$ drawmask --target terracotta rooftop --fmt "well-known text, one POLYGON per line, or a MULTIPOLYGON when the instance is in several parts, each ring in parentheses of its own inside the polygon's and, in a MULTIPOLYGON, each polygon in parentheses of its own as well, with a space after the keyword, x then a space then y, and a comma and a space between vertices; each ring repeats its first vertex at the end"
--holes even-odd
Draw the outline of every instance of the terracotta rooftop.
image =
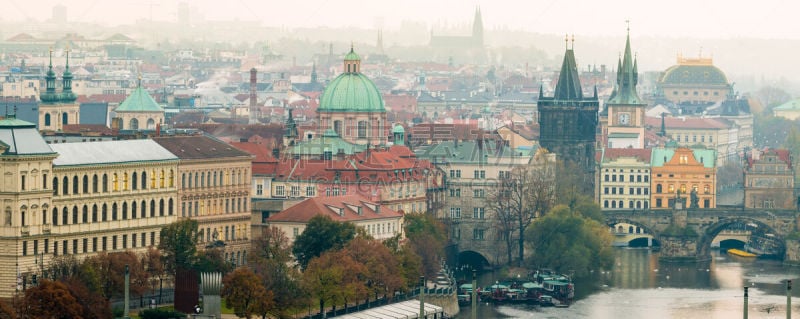
POLYGON ((368 200, 364 197, 359 195, 346 195, 344 196, 334 196, 330 197, 320 196, 306 199, 295 205, 269 217, 267 221, 274 222, 292 222, 305 223, 315 216, 320 215, 325 215, 331 217, 334 221, 347 222, 393 218, 403 217, 403 213, 392 210, 389 206, 382 205, 368 200))
POLYGON ((604 162, 612 161, 621 157, 635 157, 639 161, 649 163, 651 159, 651 149, 619 148, 609 148, 604 151, 603 157, 604 162))
POLYGON ((154 138, 153 140, 176 156, 181 159, 197 159, 216 158, 239 157, 252 157, 249 153, 245 152, 215 138, 201 135, 199 136, 187 136, 165 137, 154 138))

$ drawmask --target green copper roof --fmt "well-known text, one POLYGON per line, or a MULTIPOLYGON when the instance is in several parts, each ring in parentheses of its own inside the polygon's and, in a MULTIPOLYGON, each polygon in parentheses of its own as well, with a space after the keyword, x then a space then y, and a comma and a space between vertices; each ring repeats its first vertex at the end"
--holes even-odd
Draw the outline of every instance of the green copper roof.
POLYGON ((403 126, 398 124, 393 127, 392 133, 405 133, 403 126))
POLYGON ((636 86, 638 82, 637 65, 636 61, 632 57, 630 43, 630 36, 628 32, 626 39, 625 51, 622 61, 619 62, 615 92, 608 102, 608 104, 619 105, 641 105, 645 104, 640 98, 636 90, 636 86))
POLYGON ((380 93, 374 83, 361 73, 343 73, 328 84, 320 98, 320 105, 317 111, 330 112, 386 112, 383 99, 380 93))
POLYGON ((691 84, 713 85, 724 86, 728 86, 728 81, 725 74, 718 68, 712 65, 675 65, 666 70, 660 82, 664 84, 680 85, 691 84))
POLYGON ((800 99, 795 99, 774 108, 772 109, 775 110, 796 110, 800 109, 800 99))
POLYGON ((140 85, 114 110, 117 112, 163 112, 163 110, 146 91, 140 85))
POLYGON ((352 144, 340 138, 332 129, 328 129, 323 133, 322 137, 313 139, 309 141, 302 141, 295 146, 289 149, 289 153, 296 155, 322 155, 326 152, 330 152, 331 155, 336 155, 341 152, 347 155, 352 155, 366 150, 366 145, 352 144))
POLYGON ((344 60, 360 60, 360 56, 354 52, 354 50, 352 46, 351 47, 351 51, 345 56, 344 60))
POLYGON ((576 64, 574 53, 573 49, 567 49, 564 58, 560 72, 558 81, 555 89, 554 96, 555 100, 579 100, 583 98, 581 86, 576 64))

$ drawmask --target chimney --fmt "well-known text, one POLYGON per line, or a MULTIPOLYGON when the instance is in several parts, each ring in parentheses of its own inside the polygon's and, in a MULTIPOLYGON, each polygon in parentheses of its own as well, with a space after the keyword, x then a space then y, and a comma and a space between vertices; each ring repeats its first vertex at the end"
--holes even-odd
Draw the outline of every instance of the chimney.
POLYGON ((162 124, 158 123, 156 125, 155 131, 155 135, 156 137, 160 137, 161 129, 161 125, 162 124))
POLYGON ((249 123, 254 124, 258 122, 257 96, 257 71, 255 68, 251 68, 250 73, 250 103, 249 107, 250 107, 249 123))

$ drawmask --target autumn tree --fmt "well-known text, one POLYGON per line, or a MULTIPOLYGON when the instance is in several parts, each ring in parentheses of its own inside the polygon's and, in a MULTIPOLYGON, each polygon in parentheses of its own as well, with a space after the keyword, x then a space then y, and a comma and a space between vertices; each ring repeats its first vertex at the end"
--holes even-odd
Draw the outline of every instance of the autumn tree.
POLYGON ((494 223, 506 245, 507 259, 508 265, 512 263, 513 246, 516 244, 518 266, 522 266, 524 256, 525 238, 524 231, 536 217, 541 215, 552 207, 555 200, 555 165, 554 157, 543 151, 535 155, 530 166, 522 166, 516 167, 497 181, 497 187, 490 190, 485 202, 486 208, 495 214, 494 223))
POLYGON ((447 233, 442 222, 430 215, 424 214, 405 214, 405 232, 409 241, 408 248, 421 258, 423 275, 433 278, 440 269, 440 262, 444 255, 444 247, 447 240, 447 233))
POLYGON ((395 292, 399 290, 404 286, 405 282, 401 272, 399 262, 387 247, 377 240, 358 237, 351 241, 343 250, 356 262, 360 263, 365 267, 365 271, 360 279, 366 286, 370 295, 374 294, 376 297, 381 294, 391 299, 395 292))
POLYGON ((45 274, 42 279, 49 279, 56 280, 63 283, 81 306, 82 317, 88 319, 103 319, 112 317, 109 300, 104 294, 104 283, 97 271, 91 263, 89 259, 80 262, 72 255, 55 256, 43 273, 45 274))
POLYGON ((81 306, 73 295, 69 291, 65 284, 60 282, 43 279, 38 285, 25 290, 21 313, 21 318, 37 318, 60 319, 83 319, 81 306))
POLYGON ((118 297, 124 295, 124 289, 125 267, 128 266, 130 275, 130 290, 133 295, 142 295, 147 289, 147 274, 141 264, 141 258, 131 251, 122 252, 108 253, 102 252, 85 260, 93 269, 98 275, 103 285, 104 294, 107 298, 118 297))
POLYGON ((15 310, 12 307, 2 300, 0 300, 0 319, 17 319, 17 315, 15 310))
POLYGON ((320 256, 312 259, 303 274, 303 282, 307 290, 315 300, 319 300, 320 312, 323 313, 326 305, 330 305, 334 306, 351 301, 361 299, 366 296, 367 290, 364 282, 360 281, 360 279, 366 271, 364 265, 355 261, 345 252, 340 250, 338 251, 327 251, 320 256))
POLYGON ((295 240, 292 251, 297 261, 304 270, 311 259, 320 256, 325 252, 331 250, 337 250, 342 248, 351 240, 355 237, 356 231, 355 225, 351 223, 341 223, 333 220, 329 217, 324 215, 317 215, 310 219, 305 229, 295 240))
POLYGON ((190 219, 184 219, 172 223, 163 228, 160 232, 160 241, 158 247, 162 254, 164 268, 167 273, 174 276, 178 269, 190 269, 195 265, 197 256, 197 243, 198 221, 190 219))
POLYGON ((290 242, 285 233, 274 225, 264 230, 261 236, 254 239, 248 259, 248 263, 255 273, 260 277, 265 288, 273 292, 276 306, 276 315, 281 318, 287 318, 291 316, 290 309, 303 305, 305 295, 300 282, 300 273, 293 261, 290 242))
POLYGON ((225 259, 223 249, 218 247, 213 248, 207 248, 202 251, 198 252, 194 269, 200 272, 219 272, 223 274, 226 274, 232 270, 233 266, 232 262, 225 259))
POLYGON ((272 292, 267 290, 262 284, 262 279, 250 269, 245 267, 241 267, 226 275, 223 279, 223 287, 222 294, 227 306, 232 307, 237 316, 249 319, 254 315, 258 315, 265 319, 270 311, 275 307, 274 296, 272 292))
POLYGON ((562 273, 573 272, 578 278, 586 275, 593 269, 606 269, 612 265, 613 257, 611 245, 612 239, 606 225, 597 220, 603 217, 598 213, 600 210, 597 204, 583 202, 576 205, 574 209, 564 205, 559 205, 554 208, 543 217, 534 221, 526 231, 528 244, 532 247, 533 254, 532 263, 533 268, 550 268, 562 273))

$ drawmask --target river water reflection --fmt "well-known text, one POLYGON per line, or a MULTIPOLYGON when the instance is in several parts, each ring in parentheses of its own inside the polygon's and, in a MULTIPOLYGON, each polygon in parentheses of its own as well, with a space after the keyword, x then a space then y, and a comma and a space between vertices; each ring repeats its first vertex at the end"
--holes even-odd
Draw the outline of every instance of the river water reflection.
MULTIPOLYGON (((726 319, 743 317, 743 286, 750 286, 749 303, 749 318, 785 318, 786 292, 785 279, 791 279, 796 283, 792 293, 792 316, 800 319, 800 286, 800 268, 783 266, 779 261, 744 259, 714 252, 711 262, 686 264, 670 263, 658 263, 658 253, 645 249, 620 249, 615 249, 615 268, 608 273, 597 273, 593 279, 585 282, 576 282, 576 301, 570 308, 542 308, 520 305, 494 306, 483 302, 478 308, 478 318, 647 318, 726 319)), ((491 273, 482 275, 479 279, 481 287, 493 281, 491 273)), ((471 318, 471 307, 462 307, 459 319, 471 318)))

